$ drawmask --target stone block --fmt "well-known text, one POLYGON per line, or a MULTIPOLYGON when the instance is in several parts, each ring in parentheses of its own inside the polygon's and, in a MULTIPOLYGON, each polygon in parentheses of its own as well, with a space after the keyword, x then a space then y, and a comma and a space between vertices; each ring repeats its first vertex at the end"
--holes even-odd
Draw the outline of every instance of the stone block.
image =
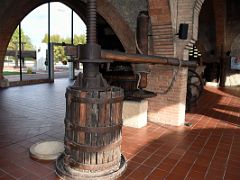
POLYGON ((4 88, 9 87, 9 81, 7 79, 3 79, 1 80, 0 81, 0 88, 4 88))
POLYGON ((126 126, 136 128, 141 128, 147 125, 147 118, 148 102, 147 100, 144 100, 140 101, 124 101, 123 104, 123 111, 122 115, 123 119, 123 125, 126 126))

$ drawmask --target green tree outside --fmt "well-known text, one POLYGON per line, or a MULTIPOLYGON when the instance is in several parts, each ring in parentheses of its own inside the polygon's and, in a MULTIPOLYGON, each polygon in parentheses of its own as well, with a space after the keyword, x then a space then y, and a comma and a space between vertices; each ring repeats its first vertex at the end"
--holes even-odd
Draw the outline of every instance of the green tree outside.
MULTIPOLYGON (((64 48, 61 46, 55 46, 54 49, 54 59, 57 64, 60 60, 63 64, 67 62, 67 59, 65 55, 64 54, 64 48)), ((61 43, 64 41, 63 37, 62 39, 60 35, 56 34, 53 35, 51 35, 50 38, 50 42, 61 43)), ((43 37, 42 43, 48 43, 48 34, 45 34, 44 39, 43 37)))
MULTIPOLYGON (((13 34, 8 46, 9 51, 10 50, 14 50, 18 49, 19 43, 19 29, 18 26, 13 34)), ((26 35, 22 29, 21 30, 21 40, 24 45, 24 50, 34 50, 34 46, 33 46, 30 38, 28 38, 30 37, 26 35)))
POLYGON ((74 37, 73 41, 74 45, 82 44, 86 44, 86 35, 74 35, 74 37))
MULTIPOLYGON (((15 63, 15 66, 18 67, 18 58, 19 42, 19 28, 17 27, 13 34, 11 39, 10 41, 7 49, 10 50, 15 50, 16 52, 14 59, 15 63)), ((21 34, 22 50, 33 50, 35 49, 33 45, 32 44, 31 39, 26 35, 22 29, 21 30, 21 34)))
MULTIPOLYGON (((64 53, 64 47, 62 46, 55 46, 54 49, 54 59, 56 63, 61 62, 64 64, 67 64, 67 58, 65 54, 64 53)), ((54 34, 50 36, 50 42, 60 43, 64 42, 68 44, 72 43, 71 42, 71 38, 67 37, 68 38, 63 38, 59 35, 58 34, 54 34)), ((74 45, 81 44, 85 44, 86 42, 86 36, 84 35, 76 35, 75 33, 74 38, 74 45)), ((48 34, 45 34, 43 39, 42 42, 43 43, 48 43, 48 34)))
MULTIPOLYGON (((54 34, 50 36, 50 42, 62 43, 64 39, 62 38, 61 37, 61 36, 57 34, 54 34)), ((48 43, 48 34, 45 34, 43 40, 42 38, 42 43, 48 43)))

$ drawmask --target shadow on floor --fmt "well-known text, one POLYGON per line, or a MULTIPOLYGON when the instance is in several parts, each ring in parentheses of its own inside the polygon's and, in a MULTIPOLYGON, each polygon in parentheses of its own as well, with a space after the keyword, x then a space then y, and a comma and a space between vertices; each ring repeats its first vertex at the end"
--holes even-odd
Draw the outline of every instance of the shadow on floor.
MULTIPOLYGON (((214 88, 205 88, 204 92, 198 103, 197 107, 192 108, 190 113, 203 115, 209 117, 227 122, 235 125, 240 126, 240 119, 239 115, 240 111, 240 98, 239 98, 220 89, 214 88)), ((236 92, 233 90, 232 88, 232 92, 236 92)))
POLYGON ((210 128, 209 125, 204 127, 201 129, 188 128, 184 127, 179 128, 167 127, 162 127, 158 125, 150 125, 145 128, 139 130, 130 128, 124 128, 123 145, 123 150, 128 158, 128 167, 126 172, 120 179, 136 179, 134 180, 149 179, 157 180, 166 179, 172 179, 176 180, 187 179, 229 179, 236 180, 240 178, 240 162, 238 161, 240 157, 240 129, 226 125, 226 128, 210 128))

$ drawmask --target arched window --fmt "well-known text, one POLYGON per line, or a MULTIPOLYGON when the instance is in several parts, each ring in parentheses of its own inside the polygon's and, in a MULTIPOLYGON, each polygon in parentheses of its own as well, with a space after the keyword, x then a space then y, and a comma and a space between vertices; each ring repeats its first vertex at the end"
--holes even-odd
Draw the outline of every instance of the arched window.
POLYGON ((54 59, 54 70, 57 72, 55 77, 67 77, 69 68, 62 44, 62 42, 69 44, 73 43, 75 44, 84 43, 86 40, 86 27, 84 23, 74 11, 67 6, 59 2, 54 2, 41 5, 28 14, 19 24, 15 31, 9 44, 4 65, 4 76, 10 80, 8 81, 15 81, 43 79, 47 79, 52 78, 50 70, 53 67, 50 67, 49 59, 54 59), (52 53, 49 50, 49 43, 55 43, 52 53), (52 55, 54 58, 47 58, 52 55))

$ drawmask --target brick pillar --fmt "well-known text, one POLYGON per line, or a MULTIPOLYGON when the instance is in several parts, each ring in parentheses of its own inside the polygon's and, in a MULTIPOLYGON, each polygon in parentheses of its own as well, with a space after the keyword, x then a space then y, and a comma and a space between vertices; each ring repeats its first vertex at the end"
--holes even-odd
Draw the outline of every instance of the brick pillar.
MULTIPOLYGON (((178 73, 176 80, 173 85, 172 89, 168 93, 164 94, 158 94, 158 96, 153 98, 149 100, 149 106, 148 117, 149 121, 176 126, 183 125, 185 120, 185 111, 186 89, 186 83, 187 71, 181 68, 178 73)), ((163 66, 157 65, 159 66, 151 66, 151 72, 149 75, 148 85, 148 89, 155 92, 165 91, 169 85, 169 84, 173 77, 173 72, 178 69, 168 66, 163 66)))
POLYGON ((221 56, 221 51, 222 51, 224 47, 225 29, 225 19, 226 15, 225 10, 225 1, 221 0, 213 0, 213 8, 215 17, 216 37, 216 44, 217 52, 218 56, 221 56))
MULTIPOLYGON (((148 120, 154 122, 176 126, 183 125, 185 120, 185 108, 186 94, 187 74, 187 70, 182 68, 178 69, 178 67, 157 65, 151 66, 151 71, 148 77, 148 84, 147 89, 151 91, 158 92, 158 96, 150 99, 149 100, 148 120), (177 77, 170 91, 164 94, 159 93, 164 91, 168 88, 170 83, 173 78, 175 71, 179 71, 177 77)), ((153 53, 156 55, 171 57, 178 57, 182 59, 184 55, 183 51, 180 51, 180 48, 176 49, 174 43, 174 31, 173 33, 171 14, 168 0, 149 0, 149 12, 151 20, 152 26, 152 33, 153 53)))

